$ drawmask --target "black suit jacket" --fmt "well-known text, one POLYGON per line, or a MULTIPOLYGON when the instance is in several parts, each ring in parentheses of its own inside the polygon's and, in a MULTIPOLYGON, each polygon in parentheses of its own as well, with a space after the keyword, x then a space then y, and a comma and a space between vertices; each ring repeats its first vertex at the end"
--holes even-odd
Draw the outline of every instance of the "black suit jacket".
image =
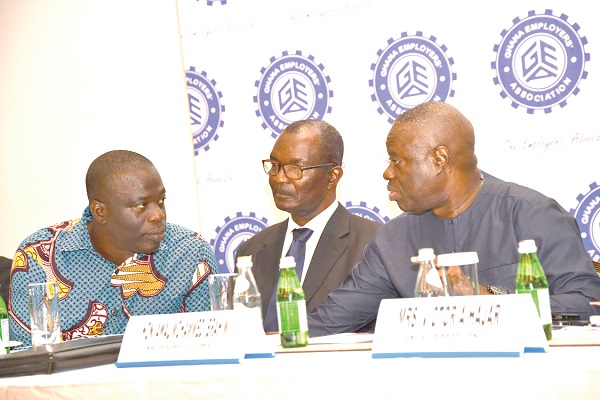
MULTIPOLYGON (((307 306, 307 311, 310 312, 320 304, 326 301, 329 291, 339 286, 352 268, 363 256, 363 249, 381 224, 350 213, 339 203, 337 208, 325 227, 317 245, 303 284, 307 306)), ((283 244, 289 218, 286 220, 268 227, 241 244, 237 252, 237 256, 252 256, 253 266, 252 270, 261 294, 263 315, 267 310, 271 296, 276 287, 279 274, 279 262, 282 255, 283 244)))

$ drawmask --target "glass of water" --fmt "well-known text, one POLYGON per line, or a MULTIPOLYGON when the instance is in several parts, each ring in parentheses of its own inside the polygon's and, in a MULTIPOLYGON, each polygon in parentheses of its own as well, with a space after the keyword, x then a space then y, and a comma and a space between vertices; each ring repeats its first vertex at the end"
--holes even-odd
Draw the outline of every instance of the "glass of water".
POLYGON ((59 310, 59 294, 57 282, 46 282, 42 283, 33 283, 28 285, 29 306, 30 314, 32 345, 36 346, 55 343, 59 343, 61 339, 60 317, 59 310))

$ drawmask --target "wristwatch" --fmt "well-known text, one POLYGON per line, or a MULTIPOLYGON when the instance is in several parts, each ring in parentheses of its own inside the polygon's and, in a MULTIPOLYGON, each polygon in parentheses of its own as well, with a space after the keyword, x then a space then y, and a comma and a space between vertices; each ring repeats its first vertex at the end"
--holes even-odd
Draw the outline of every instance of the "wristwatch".
POLYGON ((509 294, 509 292, 507 288, 501 286, 493 285, 489 285, 488 284, 487 289, 490 294, 497 295, 504 295, 509 294))

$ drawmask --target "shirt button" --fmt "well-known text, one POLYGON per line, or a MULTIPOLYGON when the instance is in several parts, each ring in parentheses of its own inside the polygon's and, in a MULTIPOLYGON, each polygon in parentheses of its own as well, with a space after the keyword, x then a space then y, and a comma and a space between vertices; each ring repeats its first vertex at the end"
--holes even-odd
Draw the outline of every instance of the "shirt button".
POLYGON ((454 221, 450 220, 448 222, 449 225, 453 224, 453 222, 454 221))
POLYGON ((113 309, 111 312, 112 315, 115 316, 118 314, 118 310, 117 309, 113 309))

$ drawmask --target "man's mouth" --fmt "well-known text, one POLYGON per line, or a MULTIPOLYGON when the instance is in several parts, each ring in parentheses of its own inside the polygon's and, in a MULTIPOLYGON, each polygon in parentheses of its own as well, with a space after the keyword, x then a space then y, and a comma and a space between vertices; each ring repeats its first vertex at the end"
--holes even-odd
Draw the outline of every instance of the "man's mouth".
POLYGON ((152 232, 145 234, 145 236, 154 241, 160 242, 161 241, 165 238, 165 230, 159 230, 161 231, 152 232))
POLYGON ((398 193, 394 188, 389 185, 388 184, 387 189, 390 192, 388 196, 389 196, 389 199, 393 201, 397 198, 398 194, 398 193))
POLYGON ((276 197, 291 197, 291 194, 287 192, 281 191, 274 191, 273 194, 276 197))

